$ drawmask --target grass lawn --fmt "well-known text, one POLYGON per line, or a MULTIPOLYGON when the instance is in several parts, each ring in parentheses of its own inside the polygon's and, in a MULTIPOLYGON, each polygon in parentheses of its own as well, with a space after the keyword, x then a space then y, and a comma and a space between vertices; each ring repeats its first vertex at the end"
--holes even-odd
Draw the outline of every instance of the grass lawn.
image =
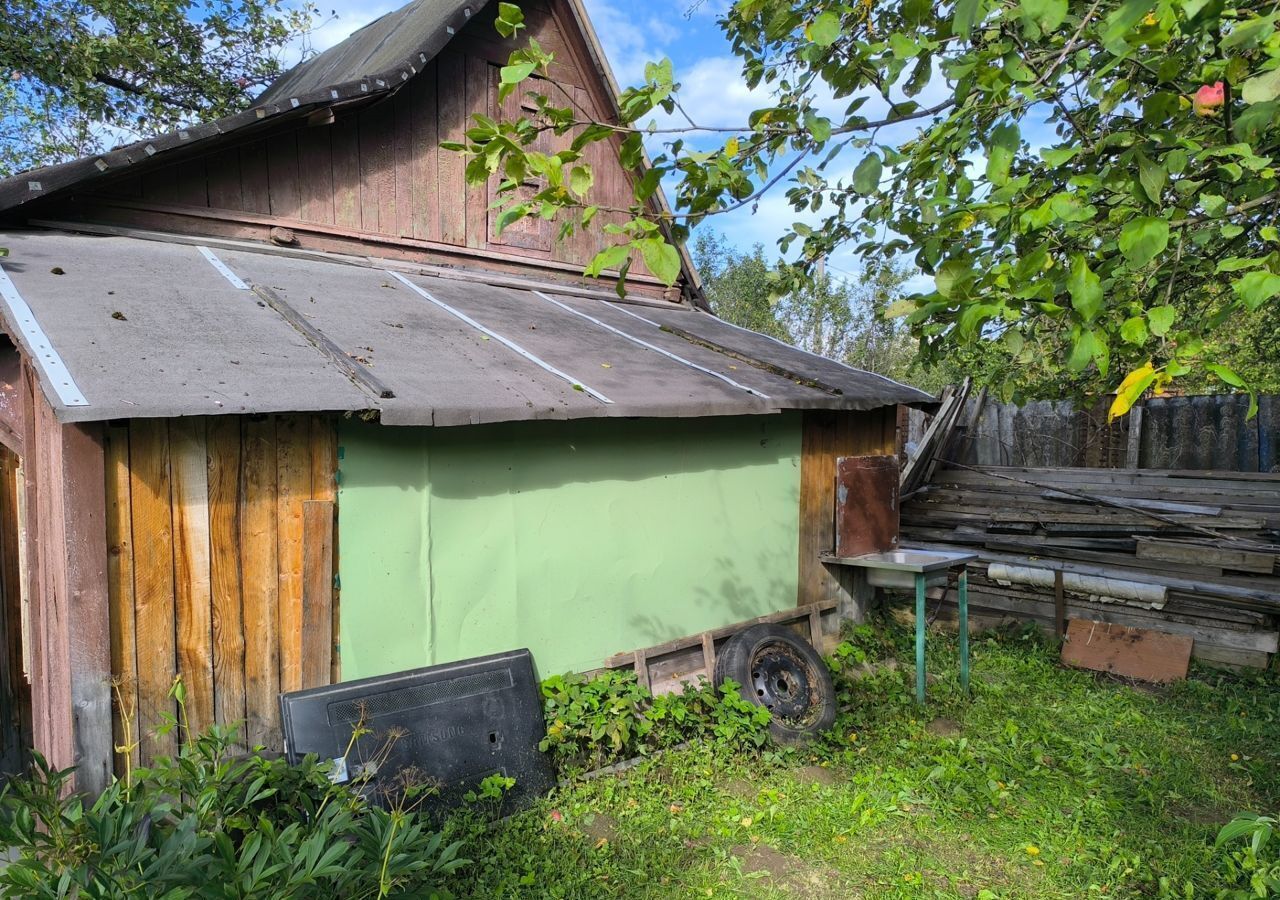
POLYGON ((456 820, 449 829, 469 835, 464 854, 474 861, 449 886, 463 896, 580 897, 1136 897, 1212 897, 1224 885, 1223 851, 1213 848, 1217 831, 1238 811, 1280 811, 1280 683, 1275 676, 1239 677, 1202 669, 1172 688, 1149 688, 1060 667, 1055 649, 1030 633, 991 633, 973 642, 973 697, 959 693, 954 640, 931 635, 929 670, 937 675, 926 712, 913 704, 911 638, 904 630, 860 631, 847 653, 837 684, 844 710, 830 739, 799 751, 729 752, 706 743, 664 753, 618 775, 575 781, 534 808, 487 828, 456 820))

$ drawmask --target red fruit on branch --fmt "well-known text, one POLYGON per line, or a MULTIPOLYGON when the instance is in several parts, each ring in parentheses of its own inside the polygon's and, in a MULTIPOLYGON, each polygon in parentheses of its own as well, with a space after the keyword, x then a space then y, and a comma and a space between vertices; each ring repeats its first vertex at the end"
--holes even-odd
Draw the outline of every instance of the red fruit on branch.
POLYGON ((1211 85, 1204 85, 1196 93, 1193 99, 1193 109, 1196 115, 1203 116, 1211 116, 1216 115, 1217 109, 1224 104, 1224 84, 1221 80, 1211 85))

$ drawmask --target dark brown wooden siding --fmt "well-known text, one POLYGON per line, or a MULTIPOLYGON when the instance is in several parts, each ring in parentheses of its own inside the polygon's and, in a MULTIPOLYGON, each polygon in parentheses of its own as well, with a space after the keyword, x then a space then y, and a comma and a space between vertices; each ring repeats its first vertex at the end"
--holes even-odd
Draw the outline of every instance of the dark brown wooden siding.
MULTIPOLYGON (((457 248, 479 260, 504 259, 515 265, 543 264, 573 276, 611 241, 602 226, 624 218, 620 213, 601 213, 587 230, 559 239, 559 224, 530 218, 497 237, 491 205, 498 179, 485 188, 466 185, 464 155, 439 149, 440 141, 462 141, 474 115, 513 117, 531 112, 529 101, 515 94, 498 108, 499 69, 524 39, 502 40, 492 26, 497 4, 491 4, 396 94, 360 107, 337 111, 333 120, 308 125, 292 123, 256 140, 124 179, 76 200, 77 215, 164 230, 195 230, 231 237, 265 237, 266 225, 297 228, 299 245, 341 250, 331 242, 308 239, 312 233, 356 240, 371 238, 423 250, 457 248), (235 228, 237 222, 257 228, 235 228)), ((532 89, 548 93, 556 104, 577 106, 583 115, 600 120, 605 114, 604 88, 561 1, 524 5, 528 35, 556 57, 546 81, 532 89)), ((622 168, 614 144, 596 144, 586 150, 586 160, 594 167, 596 186, 590 201, 601 207, 628 208, 633 202, 631 177, 622 168)), ((657 289, 639 260, 632 271, 637 286, 657 289)), ((549 135, 537 149, 554 152, 572 139, 549 135)))

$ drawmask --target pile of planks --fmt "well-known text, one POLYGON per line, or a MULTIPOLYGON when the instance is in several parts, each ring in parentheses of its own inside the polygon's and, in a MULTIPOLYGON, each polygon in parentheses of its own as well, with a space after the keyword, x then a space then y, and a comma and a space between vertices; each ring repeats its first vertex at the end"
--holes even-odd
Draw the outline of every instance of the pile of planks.
POLYGON ((1280 474, 1162 470, 977 467, 943 467, 901 507, 903 546, 971 549, 981 557, 970 568, 970 605, 975 613, 1032 620, 1060 631, 1064 618, 1083 618, 1192 636, 1194 655, 1205 662, 1264 668, 1277 648, 1277 620, 1280 616, 1280 579, 1276 567, 1280 546, 1280 474))

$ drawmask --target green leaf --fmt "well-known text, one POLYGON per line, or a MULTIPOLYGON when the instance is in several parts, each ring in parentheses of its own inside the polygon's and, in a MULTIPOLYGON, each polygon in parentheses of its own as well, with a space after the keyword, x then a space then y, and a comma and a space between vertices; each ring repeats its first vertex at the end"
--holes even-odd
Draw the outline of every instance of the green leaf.
POLYGON ((832 134, 832 128, 830 119, 817 115, 813 110, 807 110, 804 117, 805 127, 812 139, 819 143, 823 143, 830 139, 832 134))
POLYGON ((935 286, 939 294, 949 299, 958 296, 960 288, 972 279, 973 273, 969 264, 963 260, 951 259, 943 263, 935 276, 935 286))
POLYGON ((1047 165, 1052 168, 1056 168, 1071 160, 1080 152, 1081 148, 1078 146, 1054 148, 1044 148, 1040 150, 1040 155, 1047 165))
POLYGON ((1132 219, 1123 226, 1119 238, 1119 250, 1134 268, 1145 266, 1166 249, 1169 236, 1169 225, 1166 220, 1155 217, 1144 216, 1132 219))
POLYGON ((590 166, 575 166, 570 170, 569 183, 570 190, 580 198, 585 198, 593 184, 594 180, 593 172, 590 166))
POLYGON ((1073 257, 1070 273, 1067 279, 1067 288, 1071 296, 1073 306, 1079 313, 1086 324, 1091 322, 1096 318, 1102 307, 1102 291, 1099 277, 1090 270, 1083 255, 1077 254, 1073 257))
POLYGON ((630 257, 631 247, 625 244, 611 245, 595 255, 585 270, 586 276, 597 277, 607 270, 619 268, 630 257))
POLYGON ((974 26, 982 17, 982 0, 956 0, 954 11, 952 33, 956 36, 966 40, 970 35, 974 26))
POLYGON ((1280 293, 1280 276, 1265 270, 1250 271, 1232 284, 1232 290, 1240 300, 1251 310, 1256 310, 1264 303, 1280 293))
POLYGON ((1121 326, 1120 335, 1125 342, 1140 346, 1147 341, 1149 334, 1146 321, 1140 316, 1135 316, 1127 319, 1121 326))
POLYGON ((1245 103, 1252 105, 1277 99, 1280 95, 1280 67, 1260 74, 1243 82, 1240 86, 1240 94, 1245 103))
POLYGON ((988 157, 986 175, 990 182, 998 187, 1008 182, 1010 167, 1020 143, 1020 131, 1015 123, 1005 123, 997 126, 993 131, 991 141, 987 149, 988 157))
POLYGON ((841 23, 840 18, 835 12, 827 11, 820 14, 805 30, 806 37, 812 42, 820 46, 827 47, 832 45, 839 39, 841 31, 841 23))
POLYGON ((1021 0, 1019 5, 1025 33, 1032 39, 1038 38, 1041 34, 1056 31, 1065 19, 1068 8, 1067 0, 1021 0))
POLYGON ((536 69, 537 65, 535 62, 524 62, 520 63, 501 67, 500 72, 500 80, 502 84, 517 84, 521 82, 531 74, 536 69))
POLYGON ((1177 311, 1173 306, 1163 305, 1149 309, 1146 313, 1148 325, 1151 333, 1162 337, 1168 333, 1177 317, 1177 311))
POLYGON ((852 185, 855 192, 863 196, 868 196, 877 190, 884 169, 879 154, 871 153, 862 159, 855 169, 853 174, 852 185))
POLYGON ((495 28, 503 38, 510 38, 519 30, 524 27, 524 19, 522 11, 519 6, 506 2, 500 2, 498 6, 498 13, 495 23, 495 28))
POLYGON ((1139 152, 1137 158, 1139 169, 1139 178, 1141 186, 1148 197, 1153 203, 1158 205, 1161 201, 1161 195, 1167 180, 1167 174, 1161 166, 1149 159, 1146 155, 1139 152))
POLYGON ((1205 364, 1205 369, 1215 375, 1225 383, 1231 386, 1239 388, 1246 388, 1246 383, 1238 374, 1228 367, 1220 364, 1205 364))
POLYGON ((640 249, 645 263, 649 270, 667 286, 671 286, 680 275, 681 263, 677 249, 659 237, 642 238, 636 242, 640 249))
POLYGON ((1082 330, 1074 339, 1066 363, 1068 369, 1075 372, 1083 371, 1088 365, 1090 361, 1105 353, 1105 346, 1100 342, 1095 333, 1089 330, 1082 330))
POLYGON ((1117 56, 1127 55, 1129 48, 1126 39, 1130 32, 1147 14, 1155 4, 1154 0, 1126 0, 1106 18, 1103 29, 1102 40, 1107 50, 1117 56))
POLYGON ((495 231, 497 236, 500 236, 506 228, 528 215, 530 210, 528 204, 518 204, 502 211, 498 216, 495 223, 495 231))

